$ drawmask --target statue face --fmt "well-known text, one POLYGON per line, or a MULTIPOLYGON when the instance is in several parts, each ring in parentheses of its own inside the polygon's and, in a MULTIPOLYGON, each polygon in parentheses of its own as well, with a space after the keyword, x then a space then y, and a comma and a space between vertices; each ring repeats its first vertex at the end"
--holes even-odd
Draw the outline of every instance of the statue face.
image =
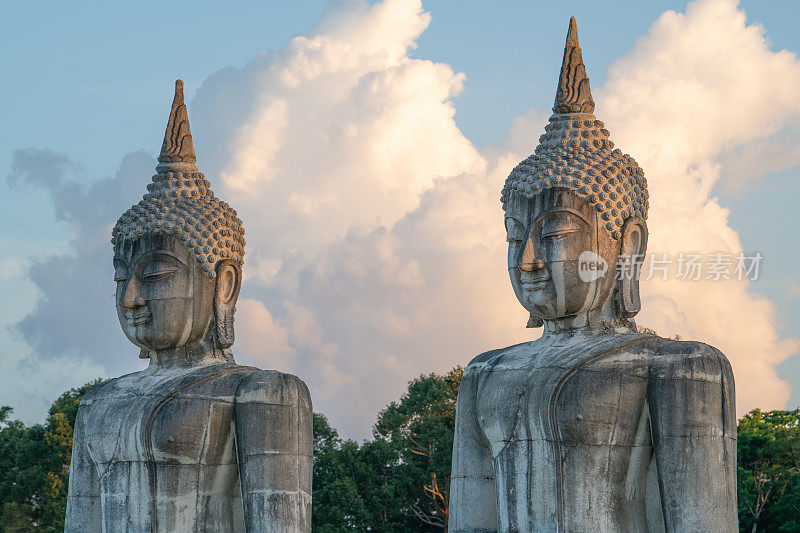
POLYGON ((124 333, 137 346, 153 351, 157 351, 180 347, 202 338, 209 326, 213 313, 214 283, 198 266, 196 259, 182 242, 173 236, 146 235, 136 239, 126 239, 115 248, 114 264, 115 270, 117 314, 124 333))
POLYGON ((620 247, 602 228, 598 214, 587 201, 566 188, 546 189, 533 198, 519 201, 509 206, 506 216, 509 273, 515 293, 520 302, 529 312, 543 319, 555 319, 584 313, 601 306, 612 296, 615 282, 615 273, 620 247))

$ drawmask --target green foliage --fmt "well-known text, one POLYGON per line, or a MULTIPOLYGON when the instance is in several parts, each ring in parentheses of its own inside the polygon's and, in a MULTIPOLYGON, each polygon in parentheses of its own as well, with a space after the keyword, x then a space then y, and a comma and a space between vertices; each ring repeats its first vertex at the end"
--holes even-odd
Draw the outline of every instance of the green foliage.
POLYGON ((98 380, 62 394, 51 406, 45 423, 28 427, 18 420, 11 420, 12 409, 6 406, 0 407, 0 529, 11 532, 44 531, 63 531, 68 481, 68 473, 72 444, 72 431, 79 402, 84 393, 98 380))
POLYGON ((778 411, 762 412, 758 409, 753 410, 740 420, 738 427, 738 498, 740 527, 741 531, 787 532, 800 530, 800 408, 790 411, 778 411))
POLYGON ((359 475, 364 469, 357 444, 352 441, 343 442, 335 429, 331 428, 326 417, 315 412, 313 422, 314 440, 313 505, 313 517, 316 532, 329 533, 353 529, 369 521, 367 512, 359 490, 358 480, 364 475, 359 475))
POLYGON ((443 376, 431 374, 413 380, 399 402, 393 402, 379 414, 374 430, 376 440, 383 440, 392 444, 402 460, 396 467, 397 474, 405 483, 404 489, 398 496, 404 511, 409 510, 419 521, 414 525, 420 530, 435 530, 446 529, 448 515, 450 475, 455 419, 456 400, 463 369, 458 366, 443 376))
POLYGON ((315 443, 313 529, 323 533, 357 530, 404 532, 446 530, 450 470, 455 414, 455 405, 462 369, 457 368, 443 376, 423 375, 409 383, 408 389, 398 402, 393 402, 379 413, 372 440, 359 445, 352 441, 342 441, 323 415, 316 414, 314 419, 315 443))

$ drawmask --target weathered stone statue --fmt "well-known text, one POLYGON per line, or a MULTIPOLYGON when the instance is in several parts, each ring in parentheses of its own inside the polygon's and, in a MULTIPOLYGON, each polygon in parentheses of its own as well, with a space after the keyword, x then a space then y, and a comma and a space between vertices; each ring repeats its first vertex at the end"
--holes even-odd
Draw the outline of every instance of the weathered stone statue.
POLYGON ((226 531, 305 532, 311 530, 312 410, 309 391, 297 376, 235 364, 230 348, 234 341, 233 318, 242 278, 245 233, 235 211, 215 196, 197 167, 183 94, 183 82, 178 80, 157 171, 143 199, 121 216, 113 230, 117 314, 124 333, 150 362, 146 369, 93 386, 81 401, 75 426, 65 531, 226 531))
POLYGON ((509 273, 516 296, 531 316, 529 326, 545 326, 541 339, 481 354, 466 367, 458 394, 450 505, 450 532, 607 532, 626 531, 737 532, 736 481, 736 428, 733 375, 724 354, 701 342, 680 342, 638 332, 632 318, 640 310, 637 273, 646 249, 648 196, 643 172, 632 158, 615 149, 603 124, 593 116, 594 106, 578 42, 575 19, 571 19, 553 113, 534 153, 511 171, 502 193, 507 232, 509 273))

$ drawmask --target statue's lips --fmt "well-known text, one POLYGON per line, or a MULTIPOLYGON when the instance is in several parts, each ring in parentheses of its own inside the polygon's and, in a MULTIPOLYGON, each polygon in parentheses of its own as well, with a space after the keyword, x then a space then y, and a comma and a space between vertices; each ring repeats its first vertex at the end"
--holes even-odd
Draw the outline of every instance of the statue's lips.
POLYGON ((548 286, 550 279, 548 276, 548 278, 531 280, 524 280, 521 284, 523 289, 530 291, 540 290, 548 286))
POLYGON ((148 312, 144 313, 139 314, 126 316, 126 319, 130 325, 134 325, 135 326, 144 324, 149 321, 152 315, 148 312))

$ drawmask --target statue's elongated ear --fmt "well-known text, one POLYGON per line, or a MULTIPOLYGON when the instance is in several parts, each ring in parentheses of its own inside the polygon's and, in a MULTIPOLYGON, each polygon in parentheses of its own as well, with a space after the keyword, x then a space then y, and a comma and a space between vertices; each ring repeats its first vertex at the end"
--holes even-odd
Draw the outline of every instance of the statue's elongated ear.
POLYGON ((218 348, 228 348, 234 343, 234 320, 235 308, 241 286, 242 275, 240 266, 237 262, 230 260, 219 261, 216 267, 214 306, 216 329, 216 343, 218 348))
POLYGON ((617 302, 619 311, 622 317, 631 318, 641 310, 641 302, 639 292, 639 274, 645 255, 648 237, 648 231, 646 223, 642 218, 632 217, 627 219, 622 229, 620 256, 617 267, 617 302))

